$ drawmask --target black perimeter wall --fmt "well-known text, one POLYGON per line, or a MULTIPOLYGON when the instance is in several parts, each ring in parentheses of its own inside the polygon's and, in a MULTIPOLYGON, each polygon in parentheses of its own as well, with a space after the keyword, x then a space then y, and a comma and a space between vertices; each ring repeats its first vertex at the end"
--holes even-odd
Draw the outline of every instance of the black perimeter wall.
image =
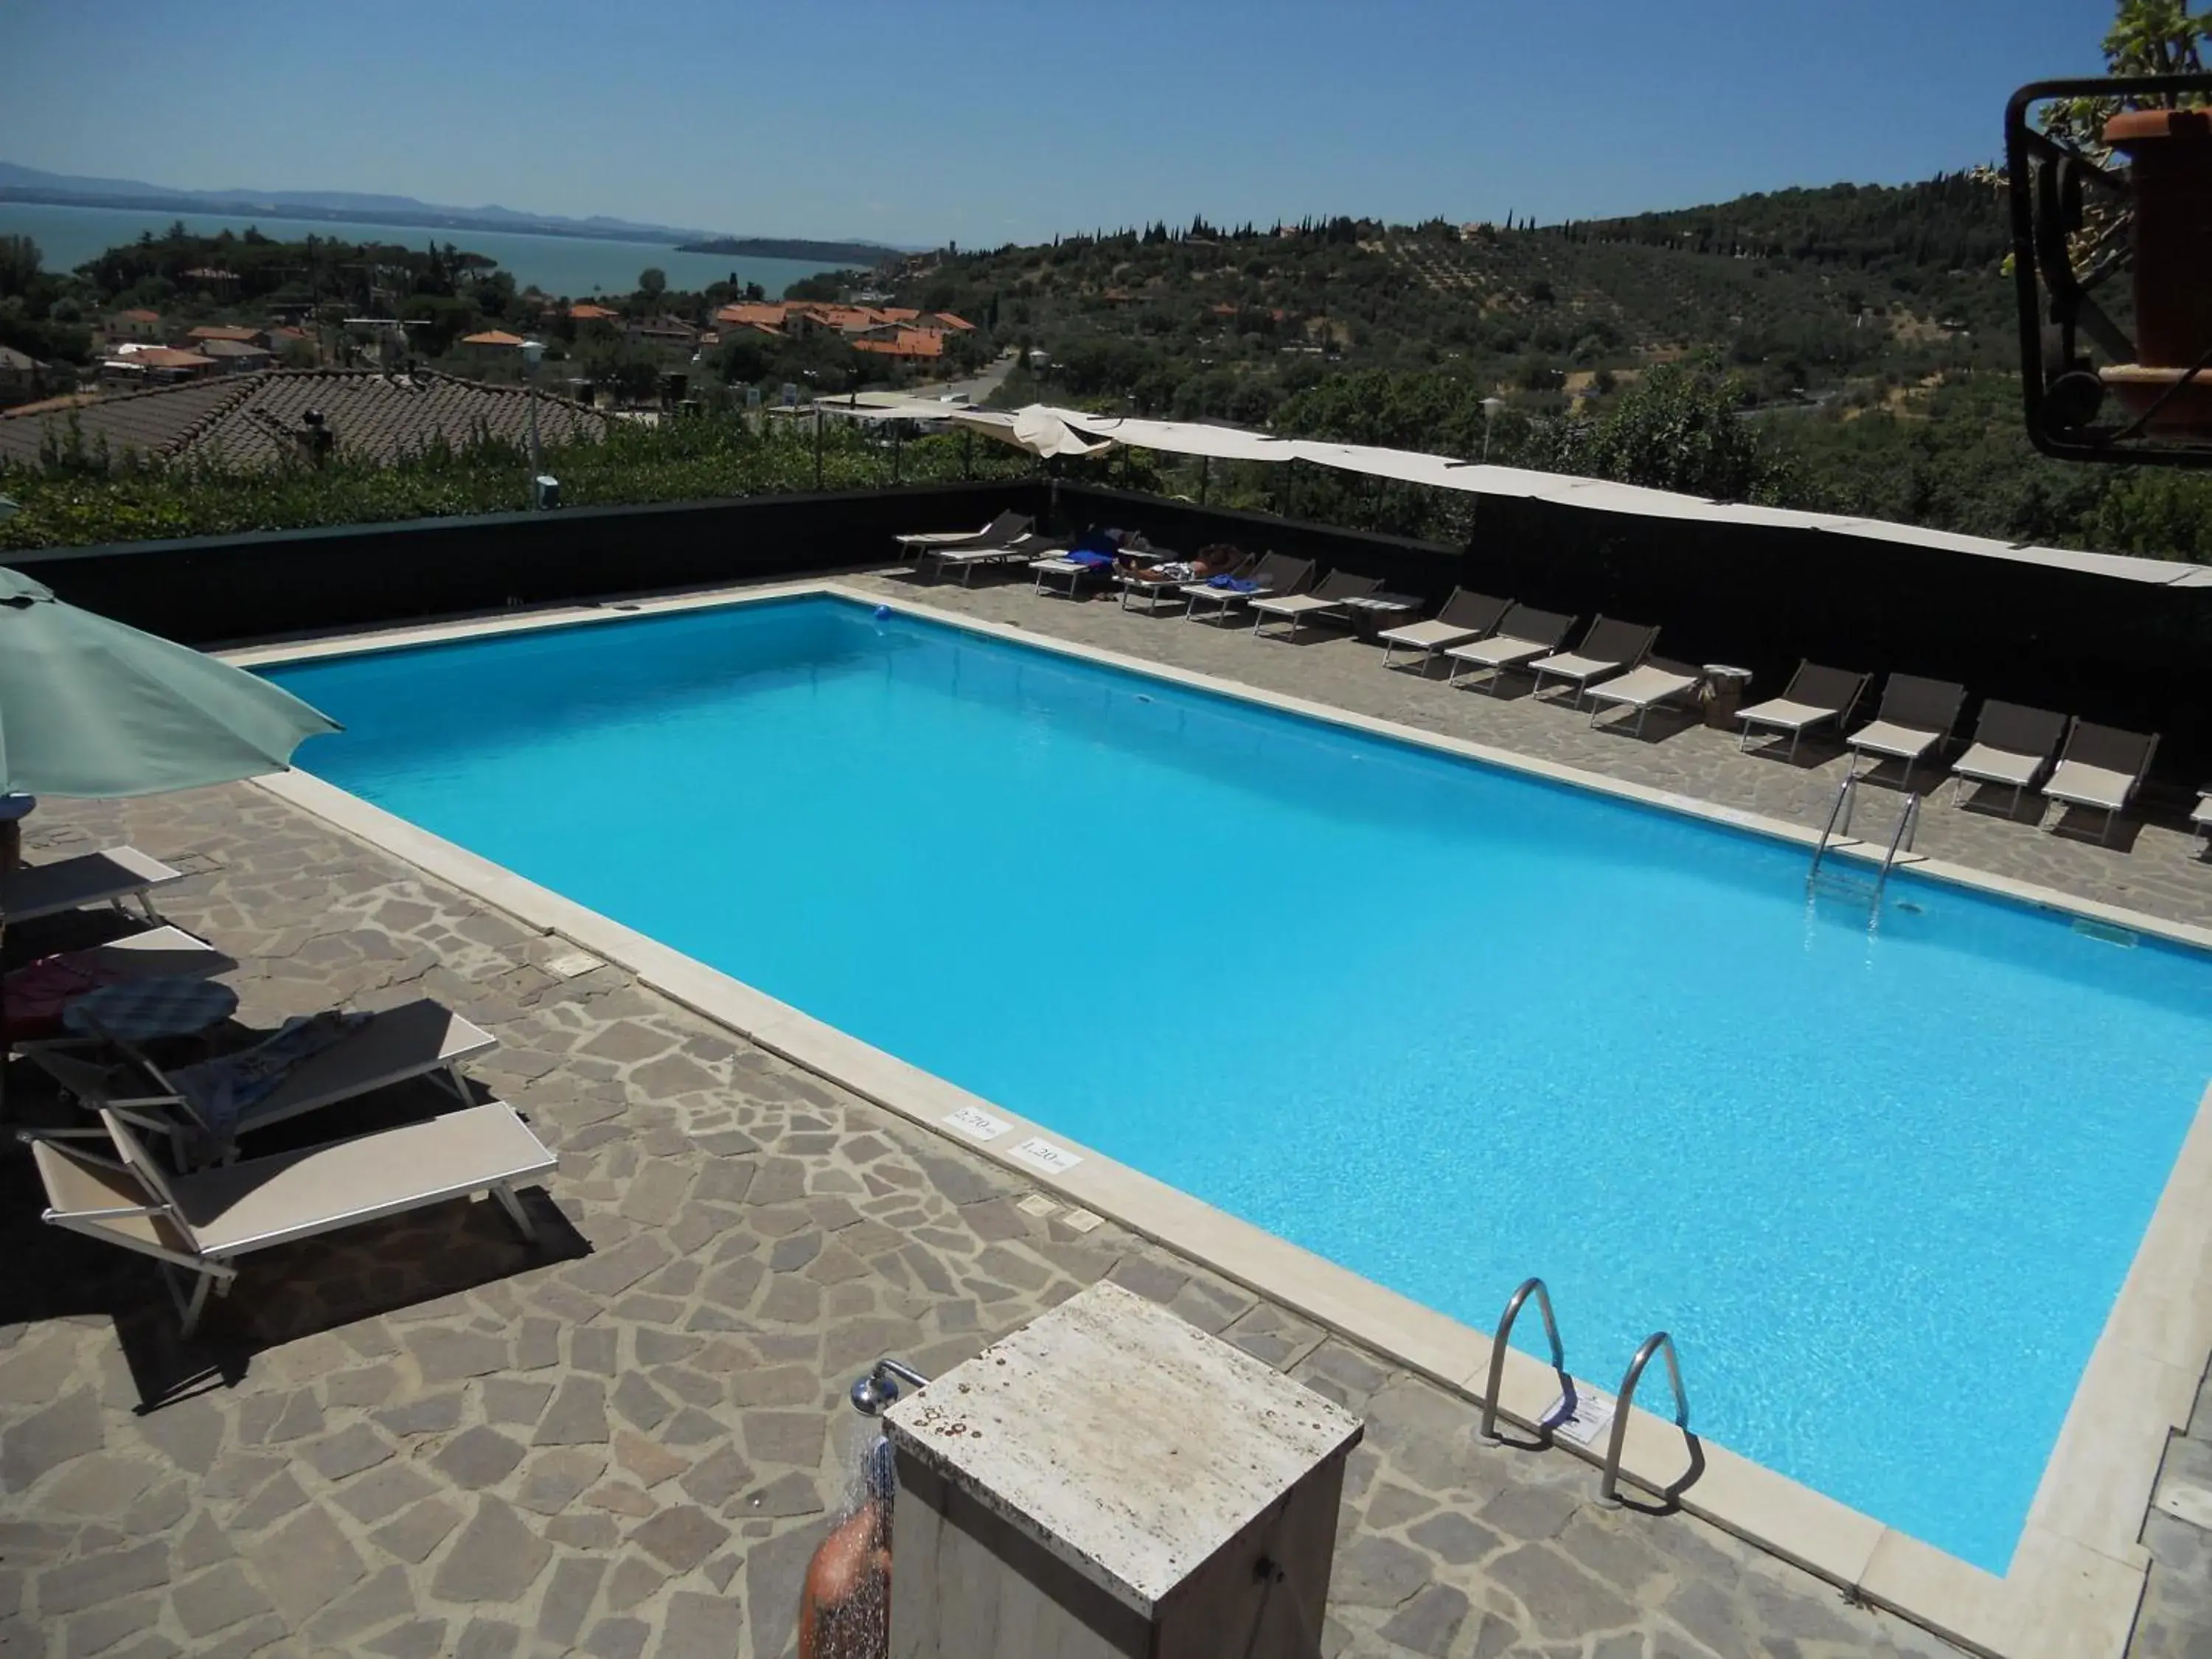
POLYGON ((1642 519, 1515 499, 1484 498, 1470 546, 1456 549, 1099 488, 1036 480, 515 514, 14 554, 9 562, 72 602, 189 643, 210 644, 863 566, 893 560, 898 532, 975 527, 1008 506, 1038 514, 1067 532, 1104 524, 1143 529, 1154 542, 1187 553, 1215 541, 1295 552, 1437 600, 1459 584, 1587 617, 1599 611, 1660 625, 1662 655, 1752 668, 1755 696, 1776 695, 1801 656, 1879 674, 1898 670, 1963 682, 1973 691, 2165 734, 2158 770, 2167 782, 2193 787, 2212 777, 2212 586, 2173 588, 2033 565, 1838 536, 1642 519))

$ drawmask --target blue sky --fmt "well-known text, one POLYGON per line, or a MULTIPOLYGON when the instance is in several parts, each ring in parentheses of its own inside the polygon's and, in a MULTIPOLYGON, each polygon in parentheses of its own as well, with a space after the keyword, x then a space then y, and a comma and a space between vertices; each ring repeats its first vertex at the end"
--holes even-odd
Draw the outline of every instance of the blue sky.
POLYGON ((2111 6, 2103 0, 1427 0, 1334 4, 1212 0, 757 6, 744 0, 662 0, 653 5, 386 0, 367 8, 270 0, 0 0, 0 161, 182 186, 362 190, 768 234, 982 245, 1201 213, 1219 222, 1349 212, 1403 220, 1537 215, 1543 222, 1692 204, 1792 184, 1901 181, 1996 156, 2003 100, 2024 80, 2095 71, 2111 6))

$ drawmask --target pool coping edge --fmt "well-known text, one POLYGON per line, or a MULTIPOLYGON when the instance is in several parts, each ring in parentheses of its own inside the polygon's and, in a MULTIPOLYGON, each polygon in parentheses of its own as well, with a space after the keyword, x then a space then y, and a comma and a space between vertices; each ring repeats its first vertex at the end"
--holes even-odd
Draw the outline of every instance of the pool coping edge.
MULTIPOLYGON (((2149 1561, 2138 1540, 2172 1429, 2185 1425, 2212 1343, 2212 1298, 2201 1291, 2212 1232, 2212 1090, 2201 1103, 2047 1461, 2010 1571, 2000 1578, 1711 1442, 1699 1480, 1676 1499, 1685 1510, 1960 1644, 2004 1659, 2123 1653, 2149 1561)), ((907 1063, 316 777, 295 771, 256 781, 262 788, 544 932, 561 934, 709 1019, 1034 1183, 1092 1209, 1467 1399, 1481 1401, 1492 1352, 1489 1337, 907 1063), (1063 1147, 1077 1162, 1057 1172, 1012 1157, 1012 1146, 1031 1137, 1063 1147), (943 1121, 964 1106, 1006 1121, 1008 1132, 981 1142, 943 1121)), ((864 592, 819 578, 508 617, 469 619, 222 653, 240 665, 273 664, 819 593, 1048 651, 1809 847, 1819 838, 1796 824, 1098 648, 864 592)), ((1923 876, 2210 949, 2212 931, 1926 859, 1914 865, 1923 876)), ((1631 1413, 1623 1475, 1657 1497, 1685 1471, 1681 1431, 1638 1407, 1631 1413)), ((1559 1389, 1549 1366, 1508 1349, 1499 1415, 1531 1433, 1559 1389)), ((1596 1463, 1597 1451, 1558 1439, 1555 1447, 1596 1463)))

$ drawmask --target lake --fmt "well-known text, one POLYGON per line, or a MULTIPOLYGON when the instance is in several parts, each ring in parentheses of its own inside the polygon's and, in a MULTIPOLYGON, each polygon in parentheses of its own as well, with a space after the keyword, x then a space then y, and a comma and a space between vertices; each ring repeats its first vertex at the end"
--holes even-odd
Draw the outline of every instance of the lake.
POLYGON ((495 258, 519 283, 568 297, 632 292, 641 270, 656 265, 665 272, 672 289, 699 290, 718 279, 760 283, 770 296, 823 268, 809 262, 683 252, 648 242, 491 231, 475 231, 259 216, 236 217, 220 215, 0 202, 0 234, 27 234, 40 247, 46 270, 65 272, 149 230, 158 236, 179 217, 194 234, 213 234, 225 228, 241 232, 251 223, 276 240, 300 240, 311 234, 347 241, 371 240, 423 249, 434 240, 495 258))

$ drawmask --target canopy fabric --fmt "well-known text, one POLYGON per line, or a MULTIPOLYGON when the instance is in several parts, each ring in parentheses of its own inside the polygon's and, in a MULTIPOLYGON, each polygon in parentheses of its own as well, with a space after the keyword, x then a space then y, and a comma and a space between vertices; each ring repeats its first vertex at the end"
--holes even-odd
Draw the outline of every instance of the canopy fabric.
POLYGON ((2065 568, 2148 584, 2185 588, 2212 585, 2212 568, 2172 561, 2014 544, 1997 539, 1884 521, 1704 498, 1638 485, 1481 463, 1386 447, 1278 438, 1206 423, 1099 416, 1032 405, 1069 427, 1135 447, 1191 455, 1273 462, 1296 460, 1469 494, 1516 497, 1639 517, 1741 526, 1923 546, 1968 555, 2065 568))
POLYGON ((1032 404, 1070 427, 1136 447, 1210 458, 1280 463, 1294 459, 1296 446, 1289 440, 1205 422, 1158 421, 1136 417, 1090 415, 1079 411, 1032 404))
POLYGON ((338 725, 285 690, 219 659, 58 601, 47 587, 13 570, 0 568, 0 793, 43 793, 88 798, 137 796, 227 781, 287 769, 294 750, 306 737, 340 730, 338 725))
POLYGON ((1074 429, 1061 412, 1033 404, 1011 414, 995 410, 959 409, 951 416, 954 422, 1044 458, 1062 455, 1086 457, 1102 453, 1111 447, 1109 441, 1088 437, 1074 429))

